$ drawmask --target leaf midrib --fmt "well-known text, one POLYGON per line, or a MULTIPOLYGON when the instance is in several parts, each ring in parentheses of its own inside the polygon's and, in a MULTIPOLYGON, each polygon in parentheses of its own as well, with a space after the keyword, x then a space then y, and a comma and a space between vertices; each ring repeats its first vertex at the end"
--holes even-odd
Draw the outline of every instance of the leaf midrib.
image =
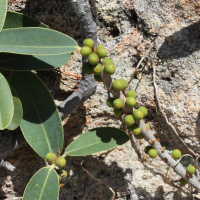
POLYGON ((51 171, 51 168, 49 168, 49 171, 47 175, 44 183, 42 189, 38 200, 40 200, 43 192, 44 190, 44 188, 46 184, 48 178, 51 171))
POLYGON ((86 147, 92 146, 96 144, 101 143, 99 140, 97 143, 92 143, 94 144, 87 145, 83 147, 79 148, 66 152, 66 154, 67 154, 74 151, 85 148, 86 147))

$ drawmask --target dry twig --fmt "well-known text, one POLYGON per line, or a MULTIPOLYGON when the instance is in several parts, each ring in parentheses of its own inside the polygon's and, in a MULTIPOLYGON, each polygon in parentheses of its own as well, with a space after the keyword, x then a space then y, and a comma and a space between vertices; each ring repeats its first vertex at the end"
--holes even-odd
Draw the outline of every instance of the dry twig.
POLYGON ((166 122, 176 135, 182 143, 188 150, 192 155, 196 157, 197 156, 199 155, 196 153, 188 147, 179 135, 172 123, 170 122, 169 121, 167 117, 161 107, 157 91, 157 86, 155 80, 155 75, 156 71, 153 59, 152 59, 153 75, 153 83, 155 90, 155 95, 157 102, 158 107, 160 111, 164 117, 166 122))
POLYGON ((90 177, 96 181, 100 182, 101 183, 107 187, 109 188, 109 189, 113 194, 112 199, 110 200, 114 200, 115 198, 115 192, 114 191, 108 184, 101 180, 95 177, 86 169, 85 168, 83 165, 84 163, 83 161, 80 166, 73 163, 75 166, 80 168, 87 173, 90 177))

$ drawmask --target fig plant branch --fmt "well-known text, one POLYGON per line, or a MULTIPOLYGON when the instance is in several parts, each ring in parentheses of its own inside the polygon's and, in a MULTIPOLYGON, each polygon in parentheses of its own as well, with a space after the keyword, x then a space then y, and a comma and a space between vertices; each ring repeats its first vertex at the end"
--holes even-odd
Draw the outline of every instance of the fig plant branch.
MULTIPOLYGON (((73 93, 57 107, 59 111, 61 118, 61 119, 65 119, 72 111, 78 107, 92 95, 95 93, 97 83, 93 75, 88 75, 84 73, 83 72, 82 79, 79 84, 79 88, 73 93)), ((80 23, 80 27, 82 35, 82 39, 91 38, 94 42, 96 48, 97 45, 97 26, 93 19, 90 8, 90 5, 88 0, 70 0, 71 3, 79 20, 80 23)), ((85 60, 84 58, 83 62, 84 64, 85 60)))
MULTIPOLYGON (((175 172, 179 175, 193 187, 198 189, 198 192, 200 192, 200 184, 198 180, 196 179, 194 175, 192 176, 186 177, 186 170, 169 155, 165 148, 161 146, 154 136, 155 132, 150 130, 147 130, 143 119, 142 119, 138 122, 137 122, 139 126, 141 129, 141 133, 143 136, 149 143, 154 149, 156 149, 158 154, 162 160, 166 162, 167 165, 173 168, 175 172)), ((102 72, 100 75, 102 80, 104 84, 108 90, 112 95, 115 98, 121 99, 123 103, 124 101, 125 103, 125 96, 123 92, 122 91, 116 92, 117 91, 113 89, 113 84, 111 76, 106 74, 107 73, 102 72)), ((126 115, 132 113, 134 110, 134 108, 130 108, 124 104, 122 108, 121 108, 126 115)), ((154 73, 155 75, 155 70, 154 63, 153 64, 154 73)), ((155 80, 154 83, 155 85, 155 80)))
MULTIPOLYGON (((72 111, 78 107, 92 95, 95 93, 96 89, 97 82, 94 79, 93 75, 88 75, 83 73, 83 76, 81 81, 80 82, 78 90, 77 90, 57 107, 58 108, 61 119, 65 119, 72 111)), ((84 39, 89 37, 93 39, 95 43, 95 47, 97 44, 97 28, 96 24, 93 20, 93 18, 90 9, 90 5, 88 0, 70 0, 73 7, 79 19, 81 30, 83 40, 84 39)), ((16 149, 20 148, 25 145, 27 144, 27 143, 23 136, 21 132, 17 134, 7 130, 3 130, 5 131, 0 131, 0 159, 3 159, 7 156, 12 155, 16 149)), ((0 166, 7 168, 7 169, 12 171, 13 169, 14 168, 7 164, 8 163, 3 164, 3 160, 2 161, 0 166)))

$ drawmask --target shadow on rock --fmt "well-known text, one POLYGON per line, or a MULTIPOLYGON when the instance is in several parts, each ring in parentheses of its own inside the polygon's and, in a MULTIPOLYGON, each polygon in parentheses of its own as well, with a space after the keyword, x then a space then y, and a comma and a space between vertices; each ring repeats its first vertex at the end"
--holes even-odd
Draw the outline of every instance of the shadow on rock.
POLYGON ((165 42, 163 44, 160 48, 158 52, 158 57, 162 59, 166 59, 169 60, 181 58, 186 57, 193 53, 194 52, 199 50, 200 48, 200 21, 199 21, 195 23, 174 33, 174 34, 165 38, 165 42))

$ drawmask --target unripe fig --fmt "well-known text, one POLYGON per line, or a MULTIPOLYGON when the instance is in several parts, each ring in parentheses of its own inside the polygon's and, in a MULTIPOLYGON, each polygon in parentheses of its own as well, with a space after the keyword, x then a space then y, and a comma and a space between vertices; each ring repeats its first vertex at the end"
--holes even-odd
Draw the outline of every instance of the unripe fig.
POLYGON ((87 46, 83 46, 80 51, 82 56, 85 57, 87 57, 92 53, 92 49, 91 48, 87 46))
POLYGON ((152 146, 146 146, 144 150, 145 153, 148 154, 149 150, 153 148, 152 146))
POLYGON ((103 67, 99 62, 97 65, 93 66, 93 71, 95 75, 100 75, 103 71, 103 67))
POLYGON ((191 174, 191 175, 195 173, 196 169, 193 165, 189 165, 186 169, 187 173, 191 174))
POLYGON ((174 149, 172 152, 171 157, 175 160, 179 159, 181 156, 182 155, 179 149, 174 149))
POLYGON ((56 162, 56 165, 60 168, 64 167, 66 164, 66 159, 63 157, 59 157, 56 162))
POLYGON ((106 102, 108 107, 113 107, 113 101, 116 99, 112 98, 108 98, 106 102))
POLYGON ((187 183, 187 181, 182 178, 179 180, 181 186, 185 186, 187 183))
POLYGON ((122 91, 126 89, 128 85, 127 83, 128 82, 123 79, 119 79, 121 82, 122 80, 123 86, 122 91))
POLYGON ((127 106, 132 108, 133 107, 136 105, 136 101, 134 97, 127 97, 126 100, 126 104, 127 106))
POLYGON ((103 81, 100 75, 94 75, 94 79, 99 82, 103 82, 103 81))
POLYGON ((105 58, 102 63, 104 67, 106 64, 114 64, 114 62, 112 61, 113 60, 109 58, 105 58))
POLYGON ((113 105, 115 109, 121 109, 123 106, 123 101, 120 99, 116 99, 113 101, 113 105))
POLYGON ((155 149, 150 149, 148 152, 149 157, 154 158, 156 158, 158 154, 157 150, 155 149))
POLYGON ((97 54, 93 53, 91 53, 88 58, 88 62, 92 65, 96 65, 99 61, 99 58, 97 54))
POLYGON ((85 39, 83 42, 83 46, 87 46, 91 48, 92 49, 94 45, 94 41, 92 39, 88 38, 89 39, 85 39))
POLYGON ((146 130, 150 130, 150 126, 148 124, 144 124, 146 125, 146 130))
POLYGON ((134 124, 134 120, 132 115, 126 115, 124 119, 124 124, 125 122, 126 126, 132 126, 134 124))
POLYGON ((61 180, 61 176, 58 174, 57 173, 59 181, 61 180))
POLYGON ((144 116, 144 117, 148 114, 148 110, 144 107, 139 107, 138 110, 142 111, 144 116))
POLYGON ((141 129, 138 124, 134 124, 132 127, 132 131, 134 134, 135 135, 139 135, 141 133, 141 129))
POLYGON ((67 172, 65 170, 61 170, 61 178, 64 179, 67 177, 67 172))
POLYGON ((56 159, 56 155, 54 153, 50 152, 51 153, 47 153, 46 157, 46 161, 50 164, 51 164, 55 163, 56 159))
POLYGON ((107 52, 105 48, 98 48, 97 50, 96 48, 96 53, 99 57, 100 58, 105 58, 107 56, 107 52))
POLYGON ((137 109, 135 109, 132 114, 134 119, 136 120, 140 120, 144 118, 144 116, 143 112, 137 109))
POLYGON ((115 72, 116 71, 116 67, 113 65, 115 64, 109 63, 105 65, 104 69, 105 73, 109 75, 113 75, 115 72))
POLYGON ((96 48, 96 50, 102 48, 106 48, 104 46, 100 44, 100 46, 99 44, 96 48))
POLYGON ((114 114, 118 117, 120 117, 123 113, 124 112, 120 109, 114 109, 114 114))
POLYGON ((119 79, 114 81, 113 80, 112 86, 115 91, 119 91, 124 90, 127 86, 127 82, 123 79, 119 79))
POLYGON ((89 64, 91 63, 87 62, 83 64, 83 71, 87 74, 93 74, 93 66, 89 64))
POLYGON ((119 91, 122 90, 123 86, 123 82, 122 81, 118 79, 119 80, 114 80, 112 84, 112 86, 115 91, 119 91))
POLYGON ((135 91, 131 90, 130 90, 126 93, 126 97, 132 97, 136 98, 137 95, 135 91))
POLYGON ((140 133, 139 135, 135 135, 135 138, 138 139, 143 139, 145 137, 140 133))

